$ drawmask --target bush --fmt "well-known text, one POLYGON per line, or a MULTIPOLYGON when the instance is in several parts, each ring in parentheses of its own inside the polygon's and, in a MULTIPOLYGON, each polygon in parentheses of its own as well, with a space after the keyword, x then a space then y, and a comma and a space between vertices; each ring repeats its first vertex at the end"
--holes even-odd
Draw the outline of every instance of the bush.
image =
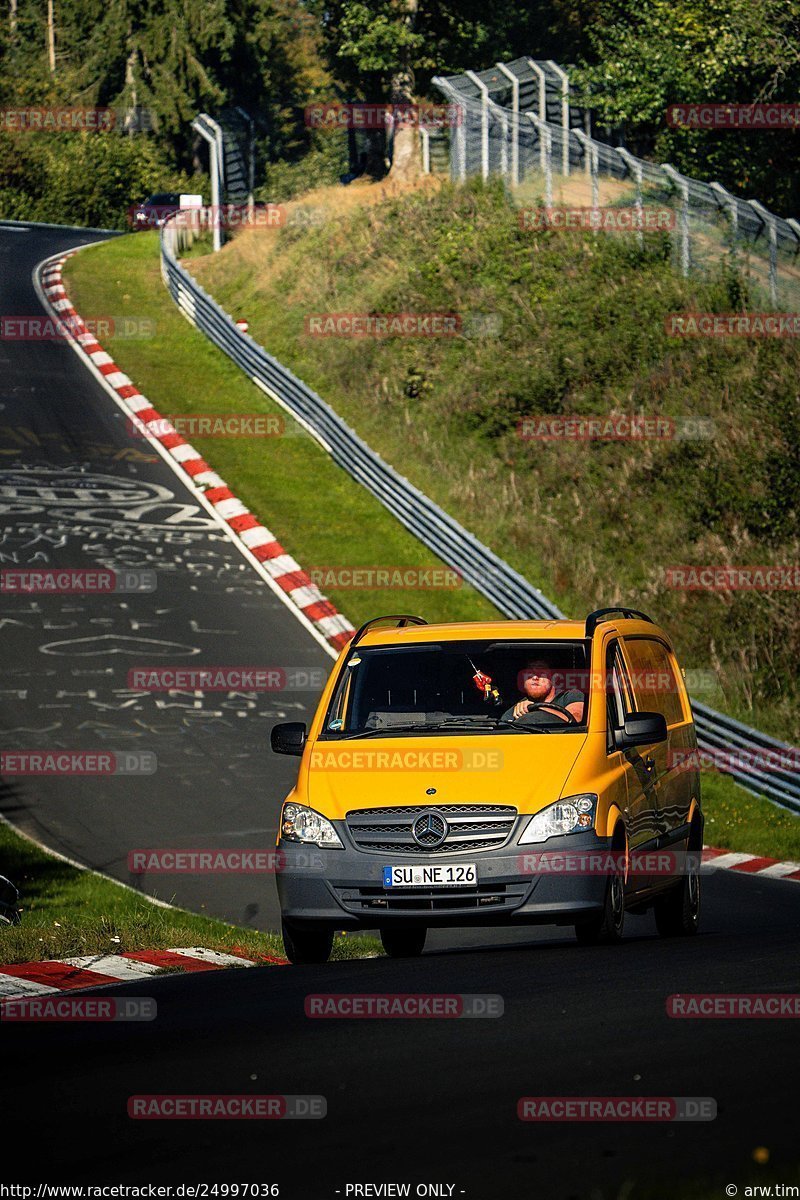
POLYGON ((10 219, 39 221, 120 229, 130 228, 129 209, 155 190, 209 192, 205 178, 170 171, 163 154, 149 137, 141 135, 131 137, 115 132, 70 134, 46 134, 38 133, 0 134, 0 216, 10 219))

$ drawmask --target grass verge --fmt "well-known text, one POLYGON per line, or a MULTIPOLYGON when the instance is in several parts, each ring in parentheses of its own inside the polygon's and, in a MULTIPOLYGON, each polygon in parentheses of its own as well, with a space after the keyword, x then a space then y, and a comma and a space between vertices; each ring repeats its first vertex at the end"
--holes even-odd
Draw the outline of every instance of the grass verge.
MULTIPOLYGON (((372 496, 338 467, 302 428, 287 416, 284 436, 257 438, 188 438, 305 569, 343 565, 441 568, 443 564, 411 535, 372 496)), ((105 337, 100 340, 163 416, 218 413, 286 415, 180 315, 160 280, 157 234, 143 233, 89 247, 68 263, 67 277, 71 296, 83 318, 114 316, 116 329, 128 318, 128 328, 146 328, 154 334, 143 338, 105 337)), ((467 586, 429 591, 410 588, 322 589, 355 625, 381 612, 409 611, 430 619, 449 621, 498 617, 495 607, 467 586)), ((146 450, 147 442, 133 439, 132 446, 146 450)))
MULTIPOLYGON (((49 960, 83 955, 118 954, 124 951, 196 946, 249 957, 257 961, 267 955, 284 957, 280 935, 255 931, 178 909, 156 906, 139 893, 101 875, 74 866, 47 852, 0 820, 0 861, 3 873, 15 883, 21 894, 22 922, 16 926, 0 926, 0 966, 20 962, 49 960)), ((359 958, 382 949, 375 937, 336 937, 332 957, 336 959, 359 958)))

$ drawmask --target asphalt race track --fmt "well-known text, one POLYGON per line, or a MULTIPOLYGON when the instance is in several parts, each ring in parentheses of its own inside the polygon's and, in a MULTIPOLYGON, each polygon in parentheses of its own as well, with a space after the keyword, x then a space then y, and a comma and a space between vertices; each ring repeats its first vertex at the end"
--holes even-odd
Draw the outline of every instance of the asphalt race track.
POLYGON ((56 1178, 61 1182, 137 1182, 280 1181, 282 1197, 334 1197, 348 1183, 399 1181, 452 1183, 469 1198, 625 1196, 625 1181, 660 1185, 662 1195, 680 1197, 686 1178, 714 1179, 714 1186, 697 1195, 722 1196, 725 1182, 742 1183, 757 1145, 771 1150, 771 1179, 793 1181, 786 1164, 797 1164, 796 1036, 788 1020, 677 1020, 666 1017, 665 998, 672 993, 796 991, 800 890, 796 884, 737 877, 720 870, 706 880, 704 933, 687 941, 660 941, 642 918, 620 947, 584 949, 569 939, 509 946, 501 932, 485 936, 483 950, 433 953, 408 962, 380 959, 307 968, 267 967, 125 984, 122 994, 155 996, 159 1015, 151 1025, 7 1027, 2 1061, 14 1115, 3 1127, 8 1138, 28 1126, 43 1150, 39 1162, 15 1166, 14 1179, 56 1178), (519 1096, 713 1096, 719 1109, 715 1122, 689 1124, 529 1124, 515 1117, 519 1096), (318 1020, 303 1015, 306 994, 368 992, 496 993, 505 997, 502 1019, 318 1020), (126 1118, 128 1096, 162 1094, 323 1094, 329 1115, 320 1121, 151 1121, 126 1118))
MULTIPOLYGON (((279 803, 291 786, 297 765, 269 752, 269 729, 277 720, 308 718, 333 660, 246 561, 221 528, 145 441, 131 438, 120 410, 64 341, 0 341, 0 567, 156 569, 156 590, 152 593, 33 597, 0 595, 0 717, 6 749, 78 749, 154 753, 159 767, 152 776, 17 779, 2 792, 0 812, 46 845, 169 900, 244 924, 275 929, 277 903, 273 879, 260 875, 214 876, 163 875, 131 880, 127 854, 136 848, 272 848, 279 803), (128 688, 127 671, 136 666, 187 666, 281 667, 306 688, 259 693, 256 699, 222 694, 135 697, 128 688)), ((38 229, 23 234, 0 227, 0 311, 6 316, 42 313, 30 276, 39 261, 92 236, 38 229)))
MULTIPOLYGON (((797 991, 800 886, 716 870, 705 875, 703 932, 693 940, 658 939, 651 917, 631 919, 621 947, 585 949, 559 930, 436 934, 421 960, 374 959, 307 968, 267 967, 158 978, 114 988, 114 995, 152 995, 159 1013, 151 1023, 1 1026, 4 1099, 2 1182, 121 1183, 280 1182, 282 1197, 345 1197, 347 1184, 411 1183, 445 1184, 442 1196, 519 1200, 624 1197, 648 1188, 663 1196, 720 1196, 752 1175, 756 1146, 771 1153, 761 1180, 797 1184, 797 1036, 790 1020, 671 1019, 665 1005, 670 994, 797 991), (525 1123, 515 1113, 521 1096, 712 1097, 718 1110, 714 1121, 616 1124, 525 1123), (303 1010, 309 993, 492 993, 504 998, 500 1019, 313 1020, 303 1010), (132 1120, 126 1115, 129 1096, 166 1094, 324 1095, 325 1120, 248 1121, 132 1120), (684 1190, 688 1180, 707 1181, 702 1191, 684 1190), (13 1154, 25 1133, 35 1144, 13 1154)), ((14 823, 52 847, 128 882, 127 854, 135 846, 269 846, 295 764, 270 755, 267 736, 273 720, 309 714, 317 693, 262 694, 256 702, 126 697, 129 666, 151 662, 281 666, 326 671, 331 658, 250 568, 163 463, 129 438, 111 400, 63 343, 0 342, 1 565, 153 567, 159 572, 155 594, 2 599, 0 702, 7 746, 156 751, 159 769, 149 777, 20 780, 4 790, 1 809, 14 823)), ((276 925, 274 884, 262 876, 172 876, 141 881, 151 892, 265 929, 276 925)), ((88 236, 50 230, 13 233, 0 227, 0 310, 7 315, 40 311, 29 278, 36 262, 88 236)))

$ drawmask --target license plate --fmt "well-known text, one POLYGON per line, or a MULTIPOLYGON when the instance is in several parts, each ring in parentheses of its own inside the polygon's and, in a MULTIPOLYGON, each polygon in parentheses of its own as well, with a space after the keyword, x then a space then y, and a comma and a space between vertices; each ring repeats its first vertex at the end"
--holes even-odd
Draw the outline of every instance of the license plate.
POLYGON ((453 887, 475 885, 477 881, 477 868, 475 864, 451 864, 387 866, 383 868, 383 884, 384 888, 403 887, 425 888, 430 887, 453 887))

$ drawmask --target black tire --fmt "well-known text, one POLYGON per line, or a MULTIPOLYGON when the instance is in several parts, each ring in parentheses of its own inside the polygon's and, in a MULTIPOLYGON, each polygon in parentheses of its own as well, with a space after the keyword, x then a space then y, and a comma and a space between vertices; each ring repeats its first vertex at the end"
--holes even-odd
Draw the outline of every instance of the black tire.
POLYGON ((396 958, 409 958, 421 955, 426 941, 427 929, 423 928, 389 929, 380 929, 380 935, 384 950, 389 957, 396 958))
POLYGON ((588 920, 575 925, 575 934, 579 945, 617 944, 623 937, 625 912, 623 877, 615 871, 608 880, 602 913, 588 920))
POLYGON ((700 877, 698 870, 689 869, 677 885, 655 901, 654 908, 657 930, 662 937, 693 936, 698 932, 701 906, 700 877))
POLYGON ((289 923, 284 920, 282 924, 282 935, 286 956, 293 965, 321 964, 328 961, 332 949, 333 939, 333 929, 307 929, 289 923))

